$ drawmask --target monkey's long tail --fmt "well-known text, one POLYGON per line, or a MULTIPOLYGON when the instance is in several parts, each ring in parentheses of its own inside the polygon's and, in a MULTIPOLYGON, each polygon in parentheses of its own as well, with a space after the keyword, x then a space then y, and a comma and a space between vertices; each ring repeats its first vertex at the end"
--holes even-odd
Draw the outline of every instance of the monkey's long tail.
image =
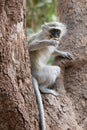
POLYGON ((36 97, 36 98, 38 105, 39 112, 40 122, 40 128, 41 126, 40 130, 46 130, 45 119, 44 113, 44 109, 41 95, 39 89, 38 83, 36 79, 33 77, 32 78, 34 90, 36 97))

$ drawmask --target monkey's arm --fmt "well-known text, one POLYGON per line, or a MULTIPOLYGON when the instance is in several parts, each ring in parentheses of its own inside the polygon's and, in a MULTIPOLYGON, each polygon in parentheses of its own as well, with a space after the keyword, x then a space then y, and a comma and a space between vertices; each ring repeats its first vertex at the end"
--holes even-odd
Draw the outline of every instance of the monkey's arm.
POLYGON ((39 41, 37 40, 33 40, 33 41, 29 43, 29 51, 33 51, 38 50, 47 46, 56 46, 58 44, 55 40, 51 39, 49 40, 43 40, 39 41))
POLYGON ((56 56, 61 56, 65 58, 72 59, 73 57, 71 53, 62 51, 55 49, 54 53, 52 54, 56 56))

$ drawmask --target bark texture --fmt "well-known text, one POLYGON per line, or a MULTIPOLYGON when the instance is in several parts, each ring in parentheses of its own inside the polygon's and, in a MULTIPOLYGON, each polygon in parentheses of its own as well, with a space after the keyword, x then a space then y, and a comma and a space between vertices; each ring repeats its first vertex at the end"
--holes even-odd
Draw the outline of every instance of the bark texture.
POLYGON ((56 87, 59 94, 58 98, 51 95, 41 95, 44 96, 43 98, 45 110, 45 114, 47 127, 47 130, 87 130, 87 0, 58 0, 58 5, 57 10, 58 8, 58 14, 60 21, 65 23, 67 26, 67 34, 62 40, 62 44, 60 47, 61 50, 68 51, 72 53, 74 58, 70 61, 66 59, 56 57, 54 64, 59 65, 61 68, 62 69, 60 78, 58 78, 55 85, 54 86, 56 90, 56 87))
MULTIPOLYGON (((39 130, 39 121, 37 105, 32 86, 31 81, 30 68, 30 64, 27 44, 25 34, 25 0, 0 0, 0 130, 39 130)), ((58 14, 61 21, 67 24, 68 30, 67 35, 63 39, 61 47, 62 50, 71 51, 74 56, 74 60, 70 61, 66 59, 56 57, 55 64, 61 66, 62 72, 61 77, 57 79, 56 83, 54 86, 57 90, 60 96, 56 97, 49 94, 42 94, 45 112, 46 126, 47 130, 87 130, 87 0, 58 0, 58 14)))
POLYGON ((28 49, 26 41, 25 28, 25 0, 0 0, 0 130, 37 130, 36 126, 38 126, 37 118, 34 118, 37 116, 38 112, 36 106, 36 101, 34 95, 33 88, 32 90, 32 85, 30 81, 31 77, 30 72, 30 65, 28 49))
POLYGON ((68 30, 67 34, 63 39, 61 47, 62 50, 66 50, 67 51, 72 52, 72 53, 74 57, 72 61, 70 61, 63 59, 59 58, 61 59, 56 58, 56 64, 61 66, 62 70, 62 74, 60 79, 59 80, 60 82, 57 81, 57 86, 59 82, 60 87, 59 90, 60 91, 63 93, 65 92, 64 97, 64 103, 63 100, 60 104, 60 105, 62 108, 62 113, 60 119, 58 120, 62 123, 60 127, 61 130, 87 130, 87 0, 58 0, 58 14, 60 21, 65 23, 67 26, 68 30), (60 63, 59 61, 60 59, 60 63))

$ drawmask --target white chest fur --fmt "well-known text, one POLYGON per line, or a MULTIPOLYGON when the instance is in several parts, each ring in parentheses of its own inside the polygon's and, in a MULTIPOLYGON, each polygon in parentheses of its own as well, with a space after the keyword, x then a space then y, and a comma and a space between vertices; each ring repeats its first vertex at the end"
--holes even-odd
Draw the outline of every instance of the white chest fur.
POLYGON ((48 61, 52 53, 54 52, 55 48, 56 47, 51 46, 49 47, 47 47, 43 49, 38 52, 39 53, 37 59, 39 63, 46 64, 48 61))

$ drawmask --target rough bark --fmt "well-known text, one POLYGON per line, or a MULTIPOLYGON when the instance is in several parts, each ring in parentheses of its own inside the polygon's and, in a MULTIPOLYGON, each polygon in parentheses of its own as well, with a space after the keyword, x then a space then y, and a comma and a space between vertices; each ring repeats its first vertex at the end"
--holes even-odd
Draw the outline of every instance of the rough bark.
POLYGON ((67 34, 62 40, 62 44, 60 47, 61 50, 68 51, 72 53, 74 57, 73 60, 70 61, 66 59, 56 57, 54 64, 59 65, 61 68, 62 69, 60 78, 58 78, 54 87, 57 88, 59 95, 57 98, 51 95, 46 95, 43 98, 45 109, 46 122, 47 126, 47 130, 87 130, 87 0, 58 0, 58 14, 60 21, 66 23, 67 25, 68 31, 67 29, 67 34))
MULTIPOLYGON (((0 130, 39 130, 39 120, 36 99, 35 101, 34 93, 32 88, 30 70, 30 64, 27 44, 25 34, 25 0, 0 0, 0 130)), ((57 98, 49 94, 42 94, 43 101, 44 105, 46 122, 46 126, 47 130, 87 130, 87 37, 86 39, 87 33, 87 22, 86 24, 87 18, 87 0, 58 0, 58 12, 60 20, 61 21, 67 24, 68 29, 68 33, 63 39, 61 47, 62 50, 71 51, 75 58, 71 61, 66 60, 62 58, 56 58, 55 64, 61 66, 62 72, 61 76, 56 82, 54 86, 57 90, 60 95, 57 98)))
POLYGON ((38 117, 38 112, 36 106, 36 101, 34 95, 33 89, 32 88, 30 70, 30 63, 28 49, 26 41, 25 28, 25 0, 0 0, 0 130, 37 130, 36 126, 38 126, 37 118, 34 117, 38 117))
POLYGON ((60 83, 57 80, 57 86, 59 84, 61 88, 58 90, 65 94, 64 99, 65 101, 60 102, 60 104, 62 107, 62 112, 60 120, 61 124, 61 130, 86 130, 87 128, 87 0, 58 0, 58 14, 60 21, 66 23, 68 30, 67 34, 63 39, 61 47, 62 50, 71 51, 74 57, 72 61, 70 61, 63 59, 59 58, 61 59, 56 58, 56 64, 61 66, 62 70, 62 75, 60 79, 59 78, 60 83), (59 61, 60 59, 60 63, 59 61), (62 104, 63 102, 63 106, 62 104), (66 115, 66 119, 65 117, 66 115))

